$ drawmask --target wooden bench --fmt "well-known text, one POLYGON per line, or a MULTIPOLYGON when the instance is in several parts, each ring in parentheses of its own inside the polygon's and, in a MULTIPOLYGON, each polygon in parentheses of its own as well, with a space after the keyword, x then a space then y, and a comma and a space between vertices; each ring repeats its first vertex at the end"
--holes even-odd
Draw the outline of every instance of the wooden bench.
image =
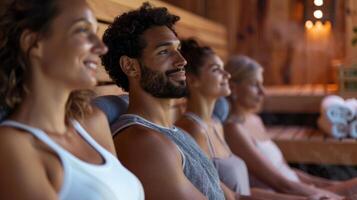
POLYGON ((285 159, 289 162, 293 163, 316 164, 326 164, 349 165, 357 165, 357 140, 348 138, 344 139, 336 139, 329 137, 319 130, 305 127, 271 126, 273 127, 267 127, 267 131, 270 136, 283 152, 285 159))
POLYGON ((274 113, 319 113, 321 100, 327 95, 336 94, 337 92, 337 85, 333 84, 328 85, 316 84, 315 85, 309 84, 304 85, 280 86, 266 86, 266 95, 265 100, 263 106, 263 112, 274 113))

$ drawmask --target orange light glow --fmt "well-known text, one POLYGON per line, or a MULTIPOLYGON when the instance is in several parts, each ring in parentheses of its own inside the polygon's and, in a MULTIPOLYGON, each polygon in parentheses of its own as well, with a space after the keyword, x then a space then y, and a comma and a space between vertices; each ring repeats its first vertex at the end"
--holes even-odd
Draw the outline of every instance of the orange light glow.
POLYGON ((315 24, 312 23, 312 27, 310 28, 307 27, 311 25, 307 25, 309 20, 305 22, 306 31, 307 37, 309 41, 318 41, 322 42, 326 40, 330 37, 331 33, 332 26, 330 21, 325 21, 327 22, 323 23, 319 20, 315 22, 315 24))
POLYGON ((311 20, 307 20, 305 23, 305 28, 309 29, 313 28, 314 25, 312 21, 311 20))

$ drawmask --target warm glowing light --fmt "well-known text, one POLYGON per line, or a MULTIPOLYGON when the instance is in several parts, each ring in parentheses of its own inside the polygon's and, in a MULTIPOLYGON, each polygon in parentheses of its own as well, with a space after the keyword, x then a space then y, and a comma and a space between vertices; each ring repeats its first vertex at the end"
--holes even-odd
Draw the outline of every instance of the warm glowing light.
POLYGON ((312 21, 311 20, 307 20, 305 23, 305 27, 308 29, 310 29, 314 26, 312 21))
POLYGON ((316 21, 315 25, 317 29, 322 29, 323 27, 323 25, 321 21, 316 21))
POLYGON ((325 27, 329 29, 331 29, 331 22, 330 21, 326 21, 324 24, 325 27))
POLYGON ((320 10, 315 10, 313 14, 315 18, 320 19, 323 17, 323 12, 320 10))
POLYGON ((314 5, 317 6, 322 6, 323 4, 323 0, 314 0, 314 5))

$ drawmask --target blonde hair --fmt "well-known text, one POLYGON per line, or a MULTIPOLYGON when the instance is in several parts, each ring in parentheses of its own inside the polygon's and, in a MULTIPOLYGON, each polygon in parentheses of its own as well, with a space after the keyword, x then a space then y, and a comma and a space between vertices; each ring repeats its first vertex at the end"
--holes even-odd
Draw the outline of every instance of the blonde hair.
POLYGON ((263 69, 261 65, 250 57, 241 55, 235 55, 237 56, 232 56, 228 61, 225 66, 226 71, 228 71, 231 75, 231 80, 236 83, 240 83, 240 82, 249 78, 253 76, 259 71, 263 71, 263 69))

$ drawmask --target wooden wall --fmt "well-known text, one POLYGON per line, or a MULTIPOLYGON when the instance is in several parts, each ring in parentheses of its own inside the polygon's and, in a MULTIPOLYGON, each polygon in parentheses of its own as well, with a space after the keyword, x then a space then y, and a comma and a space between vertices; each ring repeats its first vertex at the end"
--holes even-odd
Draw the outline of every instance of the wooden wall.
POLYGON ((345 62, 347 66, 354 64, 357 64, 357 45, 352 47, 351 42, 353 37, 355 37, 355 36, 352 31, 354 27, 357 27, 357 1, 353 0, 345 0, 346 6, 345 12, 346 12, 345 18, 346 26, 346 33, 345 31, 346 38, 345 42, 346 48, 346 58, 345 62))
POLYGON ((353 0, 324 0, 325 4, 331 5, 334 9, 332 14, 334 21, 330 35, 323 41, 313 41, 307 37, 304 25, 304 10, 313 3, 302 0, 214 0, 165 0, 165 1, 214 21, 218 22, 226 26, 227 31, 228 49, 230 54, 244 54, 252 57, 258 60, 265 68, 265 84, 272 85, 291 84, 336 83, 336 66, 341 62, 347 64, 356 63, 357 57, 357 47, 352 47, 350 42, 352 38, 352 28, 357 25, 357 3, 353 0))

